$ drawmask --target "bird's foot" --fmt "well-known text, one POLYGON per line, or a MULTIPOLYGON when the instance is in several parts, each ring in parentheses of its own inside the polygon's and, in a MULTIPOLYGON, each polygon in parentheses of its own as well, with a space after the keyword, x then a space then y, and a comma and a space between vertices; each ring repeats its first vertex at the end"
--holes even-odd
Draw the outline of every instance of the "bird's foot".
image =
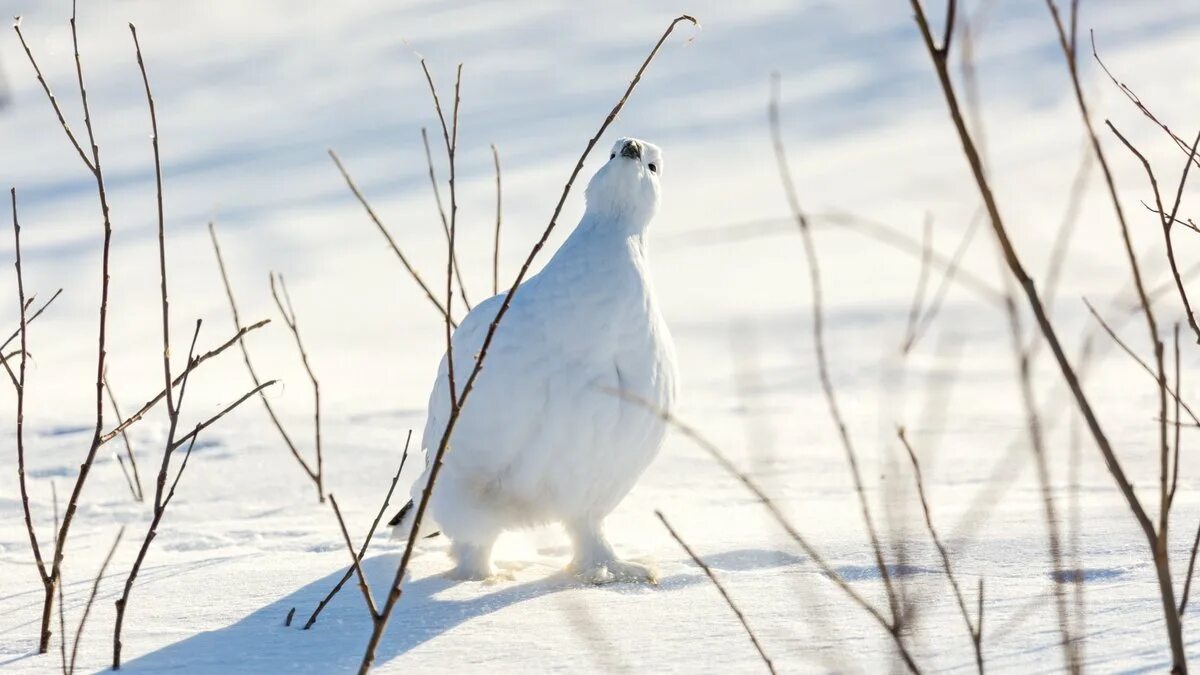
POLYGON ((444 574, 446 578, 457 581, 484 581, 488 582, 513 578, 510 572, 498 570, 490 564, 486 565, 466 564, 460 563, 444 574))
POLYGON ((657 569, 651 566, 633 562, 614 559, 574 569, 575 574, 584 582, 596 585, 620 582, 646 583, 657 586, 658 576, 657 569))

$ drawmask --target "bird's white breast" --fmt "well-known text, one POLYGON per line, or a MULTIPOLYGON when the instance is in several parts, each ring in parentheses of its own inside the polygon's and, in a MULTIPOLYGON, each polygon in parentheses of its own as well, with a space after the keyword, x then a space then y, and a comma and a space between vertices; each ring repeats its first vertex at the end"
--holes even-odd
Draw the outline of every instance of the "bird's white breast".
MULTIPOLYGON (((665 430, 661 416, 646 405, 669 411, 674 401, 676 370, 672 343, 654 300, 641 237, 602 231, 582 231, 581 225, 543 270, 521 287, 500 324, 482 370, 454 432, 444 469, 482 494, 495 495, 497 509, 508 510, 515 521, 536 522, 602 515, 614 508, 656 454, 665 430)), ((468 315, 454 336, 456 374, 460 389, 503 298, 499 295, 480 304, 468 315)), ((425 447, 436 447, 449 413, 444 359, 431 397, 425 447)))

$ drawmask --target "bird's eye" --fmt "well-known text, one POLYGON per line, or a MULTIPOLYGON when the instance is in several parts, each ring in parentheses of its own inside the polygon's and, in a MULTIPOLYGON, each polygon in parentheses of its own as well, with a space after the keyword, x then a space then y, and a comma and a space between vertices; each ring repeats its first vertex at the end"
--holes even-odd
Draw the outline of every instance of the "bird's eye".
POLYGON ((657 167, 655 163, 651 163, 647 165, 651 172, 653 172, 657 173, 657 167))
POLYGON ((610 160, 616 157, 615 153, 611 153, 613 154, 610 154, 610 160))

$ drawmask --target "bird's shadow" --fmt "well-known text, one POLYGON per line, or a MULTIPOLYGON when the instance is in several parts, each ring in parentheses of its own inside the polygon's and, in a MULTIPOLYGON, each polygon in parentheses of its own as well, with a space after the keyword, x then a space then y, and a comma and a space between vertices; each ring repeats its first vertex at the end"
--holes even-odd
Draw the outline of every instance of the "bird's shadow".
MULTIPOLYGON (((314 607, 343 575, 340 569, 269 604, 226 627, 194 635, 123 664, 123 671, 153 673, 180 671, 210 673, 315 672, 356 672, 371 631, 371 618, 354 580, 346 584, 309 630, 302 629, 314 607), (283 625, 290 609, 296 610, 291 627, 283 625)), ((468 621, 535 598, 567 590, 584 588, 579 581, 564 572, 536 580, 492 586, 480 585, 481 594, 464 599, 437 597, 460 583, 436 574, 404 584, 404 593, 391 618, 386 635, 378 648, 376 664, 386 663, 468 621)), ((687 571, 662 578, 656 589, 636 584, 615 584, 596 588, 603 592, 652 594, 677 590, 707 581, 703 574, 688 566, 687 571)), ((388 553, 365 560, 362 567, 380 602, 394 575, 400 555, 388 553)), ((757 559, 759 568, 767 568, 799 562, 770 551, 735 551, 728 553, 741 562, 757 559)))

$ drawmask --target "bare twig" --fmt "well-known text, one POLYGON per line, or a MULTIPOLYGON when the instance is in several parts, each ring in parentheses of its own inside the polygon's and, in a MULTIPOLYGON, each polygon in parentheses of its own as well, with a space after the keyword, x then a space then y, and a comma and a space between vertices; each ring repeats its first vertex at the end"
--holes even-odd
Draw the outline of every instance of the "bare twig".
MULTIPOLYGON (((17 212, 16 189, 10 191, 11 196, 15 254, 15 265, 20 313, 19 335, 21 348, 16 385, 16 432, 17 472, 24 519, 36 568, 46 593, 45 613, 53 599, 54 586, 59 578, 50 574, 44 561, 32 519, 26 475, 24 437, 24 400, 27 360, 27 339, 28 321, 26 316, 27 304, 24 293, 20 240, 20 228, 17 212)), ((48 619, 44 614, 40 640, 42 645, 48 645, 50 640, 48 619)), ((42 648, 40 653, 45 653, 46 649, 42 648)), ((56 523, 55 532, 59 529, 56 523)))
MULTIPOLYGON (((136 501, 140 502, 144 501, 144 492, 131 443, 125 430, 123 427, 120 432, 132 472, 126 467, 125 459, 118 451, 114 450, 113 454, 116 458, 133 496, 136 501)), ((113 393, 107 375, 104 381, 105 390, 119 427, 124 421, 113 393)))
POLYGON ((1159 120, 1141 100, 1132 89, 1117 79, 1098 55, 1095 38, 1094 31, 1089 31, 1093 57, 1106 75, 1140 112, 1152 122, 1163 130, 1181 150, 1188 154, 1188 161, 1200 166, 1200 157, 1196 156, 1194 150, 1189 153, 1189 147, 1185 140, 1172 131, 1169 126, 1159 120))
POLYGON ((372 618, 378 620, 379 612, 374 601, 366 576, 361 567, 360 556, 357 555, 334 495, 330 494, 329 499, 330 503, 340 527, 348 551, 352 559, 352 567, 358 577, 359 585, 372 618))
MULTIPOLYGON (((251 379, 256 386, 261 386, 261 381, 255 370, 246 345, 241 336, 244 330, 241 326, 240 317, 215 230, 215 225, 210 221, 209 231, 222 280, 229 303, 234 324, 239 334, 237 342, 243 356, 243 360, 251 379)), ((260 399, 270 419, 292 455, 317 488, 320 502, 324 498, 319 468, 314 469, 303 457, 287 432, 267 397, 260 394, 260 399)))
MULTIPOLYGON (((422 126, 421 135, 427 161, 428 172, 440 219, 448 245, 451 238, 450 224, 443 206, 437 181, 426 129, 422 126)), ((465 287, 461 274, 461 269, 455 252, 453 262, 455 279, 459 286, 460 297, 469 312, 471 305, 465 293, 465 287)))
MULTIPOLYGON (((1109 470, 1155 555, 1156 566, 1175 666, 1182 673, 1187 668, 1167 560, 1158 554, 1166 549, 1161 549, 1154 525, 1145 511, 1117 458, 1112 446, 1080 384, 1074 368, 1065 353, 1032 279, 1026 271, 1010 239, 984 171, 978 151, 962 117, 957 97, 946 66, 946 54, 935 45, 926 16, 919 0, 910 0, 918 27, 937 74, 956 131, 990 217, 996 237, 1010 271, 1020 284, 1041 331, 1049 344, 1062 373, 1109 470)), ((1068 37, 1053 1, 1047 0, 1062 46, 1082 116, 1110 189, 1142 309, 1161 364, 1161 341, 1157 340, 1153 315, 1141 281, 1140 273, 1109 169, 1090 121, 1076 69, 1073 41, 1068 37)), ((1160 391, 1164 404, 1166 392, 1160 391)))
MULTIPOLYGON (((1084 304, 1106 333, 1120 349, 1132 359, 1145 371, 1152 377, 1156 377, 1154 370, 1124 341, 1118 336, 1114 330, 1103 318, 1088 300, 1084 298, 1084 304)), ((1189 415, 1195 425, 1200 426, 1200 417, 1182 400, 1178 388, 1174 389, 1168 388, 1167 392, 1189 415)))
POLYGON ((92 607, 96 598, 101 581, 117 549, 125 531, 125 527, 123 525, 118 532, 110 549, 103 561, 95 578, 76 631, 74 638, 67 672, 71 674, 75 673, 75 666, 81 637, 92 607))
POLYGON ((923 248, 917 282, 912 301, 910 306, 904 340, 901 351, 905 355, 911 350, 917 337, 918 321, 924 309, 926 289, 929 272, 929 262, 932 252, 932 219, 927 215, 923 230, 923 248))
POLYGON ((555 228, 560 214, 573 185, 592 149, 617 116, 649 65, 677 24, 684 21, 699 25, 692 16, 680 15, 671 22, 642 64, 618 101, 611 110, 594 136, 591 137, 569 176, 547 226, 528 254, 488 329, 472 369, 462 388, 457 407, 453 408, 433 456, 429 477, 416 508, 412 529, 381 613, 381 619, 375 623, 360 668, 360 675, 364 675, 373 664, 376 650, 384 632, 389 616, 402 595, 402 584, 430 498, 454 429, 460 416, 462 408, 470 394, 483 365, 499 324, 507 312, 531 265, 555 228))
POLYGON ((687 554, 697 566, 701 568, 738 619, 762 660, 767 670, 774 675, 777 672, 743 613, 736 604, 711 569, 693 550, 682 538, 671 525, 661 511, 655 509, 655 514, 663 524, 670 535, 687 554))
POLYGON ((1181 278, 1176 260, 1171 233, 1172 226, 1178 221, 1176 217, 1181 202, 1183 191, 1192 164, 1191 159, 1196 153, 1197 145, 1200 145, 1200 132, 1190 148, 1188 160, 1185 164, 1178 186, 1175 201, 1170 212, 1166 212, 1155 174, 1151 165, 1142 153, 1124 136, 1120 133, 1111 121, 1106 120, 1106 125, 1118 138, 1140 161, 1148 177, 1155 199, 1165 242, 1167 258, 1189 325, 1196 337, 1197 343, 1200 344, 1200 327, 1197 323, 1192 310, 1191 305, 1181 278))
MULTIPOLYGON (((178 387, 201 364, 218 355, 244 338, 247 334, 268 324, 270 320, 266 319, 240 329, 229 339, 217 347, 194 358, 184 371, 175 377, 171 385, 178 387)), ((160 392, 144 404, 131 416, 101 436, 101 444, 107 443, 141 419, 160 401, 165 397, 165 390, 160 392)))
POLYGON ((963 620, 972 641, 978 672, 982 674, 984 670, 982 648, 982 578, 980 578, 979 605, 978 614, 980 623, 973 622, 967 609, 963 593, 953 570, 949 552, 938 535, 932 517, 917 456, 907 438, 903 427, 897 427, 897 434, 911 461, 918 495, 923 511, 926 528, 938 551, 947 578, 951 586, 963 620))
MULTIPOLYGON (((381 520, 387 509, 396 486, 407 461, 412 433, 409 429, 398 470, 393 478, 382 504, 357 554, 357 560, 362 560, 381 520)), ((346 570, 345 574, 320 602, 304 625, 304 630, 310 629, 317 619, 321 612, 341 589, 354 573, 354 566, 346 570)))
POLYGON ((828 578, 852 601, 871 616, 891 637, 906 667, 913 673, 921 672, 908 650, 896 625, 849 584, 825 558, 795 527, 765 491, 747 474, 739 469, 718 446, 693 427, 654 403, 629 391, 605 389, 606 392, 637 404, 654 413, 708 454, 725 472, 738 481, 758 499, 772 517, 823 573, 828 578))
POLYGON ((502 216, 502 192, 500 159, 496 146, 492 143, 491 148, 493 155, 496 177, 496 221, 493 250, 493 295, 498 294, 499 290, 499 259, 502 216))
POLYGON ((49 647, 51 611, 54 598, 53 587, 58 584, 67 539, 80 497, 100 445, 100 438, 103 426, 103 381, 106 359, 106 337, 109 288, 109 258, 112 230, 109 214, 109 208, 99 150, 92 125, 78 44, 74 1, 70 22, 73 50, 78 86, 91 153, 90 159, 63 116, 62 112, 21 32, 19 20, 14 23, 15 30, 62 128, 88 170, 95 180, 103 224, 103 238, 95 394, 96 423, 92 440, 69 497, 60 527, 56 528, 54 555, 46 585, 46 594, 43 607, 42 630, 39 652, 45 653, 49 647))
MULTIPOLYGON (((419 286, 429 300, 443 317, 449 316, 448 312, 431 289, 424 281, 403 253, 396 242, 379 217, 359 189, 345 168, 336 152, 329 148, 328 153, 334 162, 348 187, 366 211, 369 217, 386 239, 390 247, 410 276, 419 286)), ((457 328, 457 323, 451 318, 453 325, 457 328)))
POLYGON ((270 277, 270 284, 272 296, 279 311, 294 338, 303 365, 312 385, 314 394, 314 438, 316 463, 315 476, 314 480, 317 488, 320 502, 324 503, 323 464, 321 424, 321 400, 319 383, 311 367, 307 353, 304 348, 297 325, 297 320, 283 276, 278 276, 279 283, 286 301, 286 310, 280 298, 276 288, 276 275, 272 273, 270 277))
POLYGON ((858 498, 861 514, 874 554, 876 565, 883 581, 891 612, 893 628, 900 643, 899 634, 902 630, 897 595, 887 566, 866 495, 855 449, 842 415, 828 366, 824 332, 823 297, 819 261, 809 221, 799 202, 783 143, 779 117, 779 77, 776 73, 772 78, 771 96, 768 111, 771 134, 780 176, 788 203, 801 234, 809 273, 811 298, 812 328, 820 383, 830 416, 837 430, 858 498))

